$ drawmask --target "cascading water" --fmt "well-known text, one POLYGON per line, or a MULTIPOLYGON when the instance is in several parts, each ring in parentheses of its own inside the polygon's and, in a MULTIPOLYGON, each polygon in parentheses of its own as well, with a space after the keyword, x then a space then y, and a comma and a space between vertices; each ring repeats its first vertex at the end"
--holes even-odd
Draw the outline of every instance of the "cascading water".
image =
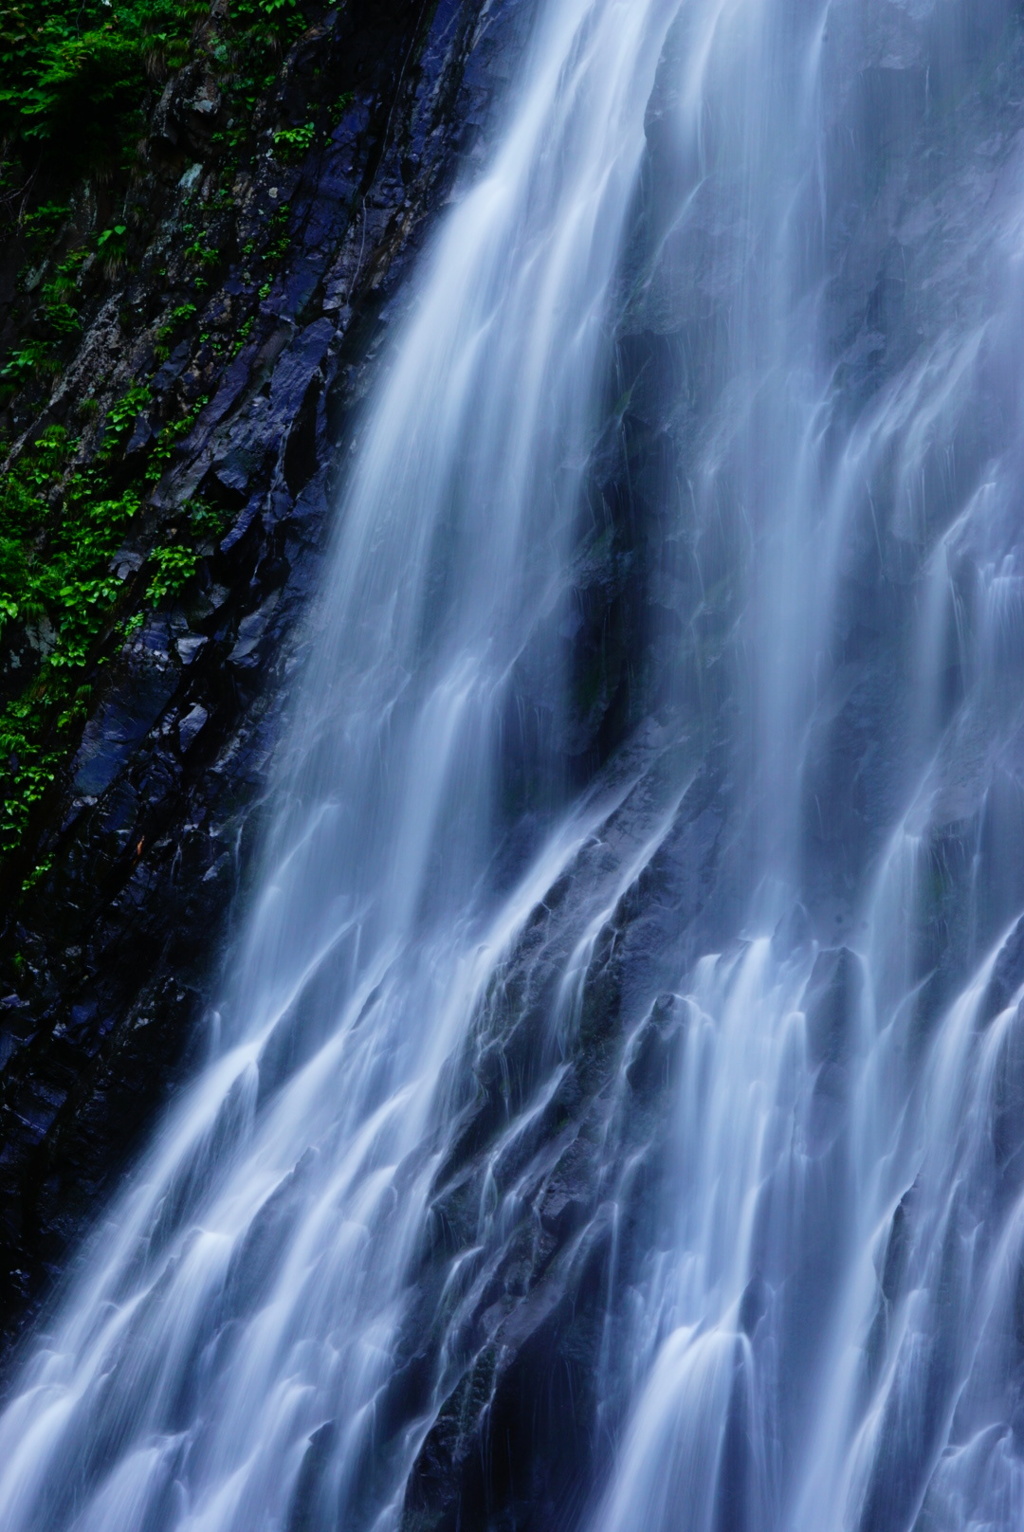
POLYGON ((944 1532, 1024 1523, 1024 755, 1024 583, 1020 518, 1024 167, 1020 21, 1006 0, 545 0, 492 164, 446 218, 354 457, 260 877, 210 1057, 79 1261, 0 1418, 0 1524, 9 1532, 262 1532, 517 1526, 601 1532, 944 1532), (597 633, 582 596, 611 568, 597 633))

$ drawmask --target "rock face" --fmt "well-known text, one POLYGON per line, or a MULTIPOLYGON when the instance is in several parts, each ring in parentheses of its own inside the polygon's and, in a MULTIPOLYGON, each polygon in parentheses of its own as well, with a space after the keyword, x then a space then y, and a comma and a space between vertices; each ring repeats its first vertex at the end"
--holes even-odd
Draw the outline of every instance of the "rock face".
POLYGON ((380 351, 410 263, 460 170, 471 172, 474 145, 493 108, 530 9, 518 0, 352 2, 316 19, 283 63, 272 104, 277 120, 301 122, 331 92, 343 103, 336 129, 291 165, 261 154, 225 198, 203 212, 206 245, 238 252, 196 304, 199 344, 183 339, 155 369, 152 288, 189 288, 180 250, 204 203, 217 202, 217 157, 210 140, 223 122, 215 78, 195 63, 169 82, 151 123, 147 172, 134 194, 145 247, 135 273, 102 295, 77 351, 32 428, 57 419, 104 382, 113 396, 139 376, 153 377, 127 443, 126 462, 150 446, 166 398, 190 403, 188 429, 146 507, 147 526, 123 548, 117 575, 138 592, 148 528, 173 538, 178 508, 199 496, 229 529, 207 545, 189 582, 140 616, 96 676, 80 744, 36 817, 27 847, 10 867, 0 1012, 0 1311, 10 1337, 47 1289, 67 1247, 174 1078, 210 993, 217 956, 258 835, 260 788, 301 652, 295 625, 315 583, 330 519, 338 453, 380 351), (279 245, 259 292, 246 265, 269 227, 279 245), (32 860, 45 869, 26 893, 17 889, 32 860))

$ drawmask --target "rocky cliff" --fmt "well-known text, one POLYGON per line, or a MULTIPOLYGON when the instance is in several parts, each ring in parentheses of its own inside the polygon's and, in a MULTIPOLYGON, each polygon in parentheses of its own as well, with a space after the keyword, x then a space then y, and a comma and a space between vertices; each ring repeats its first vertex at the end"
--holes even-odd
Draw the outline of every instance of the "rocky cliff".
POLYGON ((295 624, 314 583, 330 517, 336 471, 411 261, 461 171, 470 174, 475 146, 497 96, 528 7, 508 0, 358 0, 303 7, 282 40, 258 35, 259 68, 246 67, 245 32, 227 0, 218 0, 194 30, 184 63, 150 99, 144 134, 123 184, 90 168, 63 182, 51 162, 9 187, 10 242, 0 306, 9 512, 31 566, 7 570, 1 662, 5 859, 0 995, 0 1310, 8 1337, 47 1290, 67 1248, 175 1077, 205 1005, 228 917, 259 835, 259 793, 301 649, 295 624))

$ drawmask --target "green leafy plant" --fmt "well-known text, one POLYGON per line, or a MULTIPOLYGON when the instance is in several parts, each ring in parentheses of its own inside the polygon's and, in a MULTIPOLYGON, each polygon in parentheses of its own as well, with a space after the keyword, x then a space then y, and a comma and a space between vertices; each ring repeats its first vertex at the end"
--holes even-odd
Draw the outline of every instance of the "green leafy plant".
POLYGON ((181 544, 174 544, 156 548, 151 555, 155 568, 145 595, 148 602, 157 603, 181 590, 194 575, 200 555, 193 549, 181 544))
POLYGON ((22 234, 32 255, 37 257, 48 251, 61 228, 69 218, 71 210, 67 203, 43 203, 32 211, 25 212, 22 216, 20 222, 22 234))
POLYGON ((170 342, 195 314, 197 307, 194 303, 189 302, 177 306, 166 315, 164 321, 156 331, 154 339, 155 353, 157 360, 165 360, 170 353, 170 342))
POLYGON ((208 396, 203 395, 197 400, 186 414, 175 421, 169 421, 162 427, 155 445, 152 450, 145 474, 146 478, 152 481, 158 480, 163 474, 179 441, 189 432, 208 401, 208 396))
POLYGON ((116 245, 122 242, 127 232, 126 225, 117 225, 101 232, 97 238, 97 246, 101 249, 111 241, 116 245))
POLYGON ((140 126, 140 109, 162 74, 183 64, 195 24, 206 11, 200 0, 120 0, 116 5, 97 0, 7 0, 0 7, 0 138, 22 155, 48 156, 66 172, 75 173, 84 165, 99 166, 125 156, 133 130, 140 126))
POLYGON ((275 156, 281 163, 289 164, 298 162, 308 153, 315 139, 316 131, 314 124, 308 123, 302 126, 282 129, 274 133, 272 140, 272 149, 275 156))
POLYGON ((49 344, 41 340, 29 340, 13 351, 0 371, 0 380, 17 385, 42 372, 53 371, 57 365, 49 344))
POLYGON ((81 262, 81 258, 70 257, 60 264, 50 281, 43 287, 41 295, 43 316, 50 329, 58 336, 77 334, 81 327, 81 320, 78 308, 79 291, 76 278, 81 262))
POLYGON ((201 265, 211 265, 216 264, 219 258, 217 250, 207 244, 205 236, 201 235, 184 248, 182 252, 185 258, 201 265))
POLYGON ((138 418, 151 404, 151 393, 147 385, 136 385, 125 393, 108 411, 100 455, 108 459, 123 448, 138 418))
POLYGON ((231 522, 230 512, 222 508, 201 500, 191 500, 184 507, 191 527, 198 538, 210 538, 217 540, 225 534, 231 522))
MULTIPOLYGON (((52 426, 11 463, 0 485, 0 623, 36 623, 48 635, 43 643, 39 667, 22 692, 0 708, 0 757, 6 764, 0 814, 0 851, 10 853, 20 842, 36 808, 66 757, 87 702, 90 687, 83 674, 112 625, 125 586, 112 569, 112 560, 142 505, 135 489, 112 494, 102 466, 75 466, 78 443, 60 426, 52 426)), ((138 392, 129 405, 122 402, 109 413, 122 420, 131 419, 138 392)))
POLYGON ((252 334, 255 324, 255 316, 250 316, 239 328, 231 348, 231 356, 237 355, 242 349, 252 334))
POLYGON ((197 307, 194 303, 190 302, 177 306, 167 314, 163 323, 157 331, 157 340, 162 341, 170 338, 195 315, 197 307))

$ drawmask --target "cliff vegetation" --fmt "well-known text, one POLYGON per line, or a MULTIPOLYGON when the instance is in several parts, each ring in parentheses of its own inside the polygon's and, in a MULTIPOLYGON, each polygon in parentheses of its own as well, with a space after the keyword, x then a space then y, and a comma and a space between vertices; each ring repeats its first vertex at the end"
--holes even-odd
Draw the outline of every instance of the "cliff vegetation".
POLYGON ((0 9, 0 225, 8 256, 0 277, 0 449, 6 459, 0 493, 0 754, 6 768, 0 819, 0 849, 15 887, 45 867, 27 849, 53 784, 75 749, 100 669, 125 644, 150 610, 181 594, 226 528, 225 510, 195 497, 160 515, 155 492, 206 401, 209 376, 247 341, 285 251, 286 201, 242 232, 236 215, 240 177, 251 176, 253 157, 294 163, 351 103, 351 93, 308 102, 309 118, 293 124, 271 98, 289 48, 323 15, 293 0, 238 0, 208 8, 191 0, 47 0, 0 9), (154 172, 178 167, 182 148, 199 158, 186 178, 172 241, 167 238, 167 192, 154 172), (86 334, 113 299, 121 346, 88 347, 88 378, 76 367, 86 334), (219 312, 209 301, 231 263, 241 263, 239 291, 219 312), (167 123, 187 100, 185 135, 167 123), (171 354, 187 362, 168 377, 171 354), (203 161, 215 172, 200 183, 203 161))

